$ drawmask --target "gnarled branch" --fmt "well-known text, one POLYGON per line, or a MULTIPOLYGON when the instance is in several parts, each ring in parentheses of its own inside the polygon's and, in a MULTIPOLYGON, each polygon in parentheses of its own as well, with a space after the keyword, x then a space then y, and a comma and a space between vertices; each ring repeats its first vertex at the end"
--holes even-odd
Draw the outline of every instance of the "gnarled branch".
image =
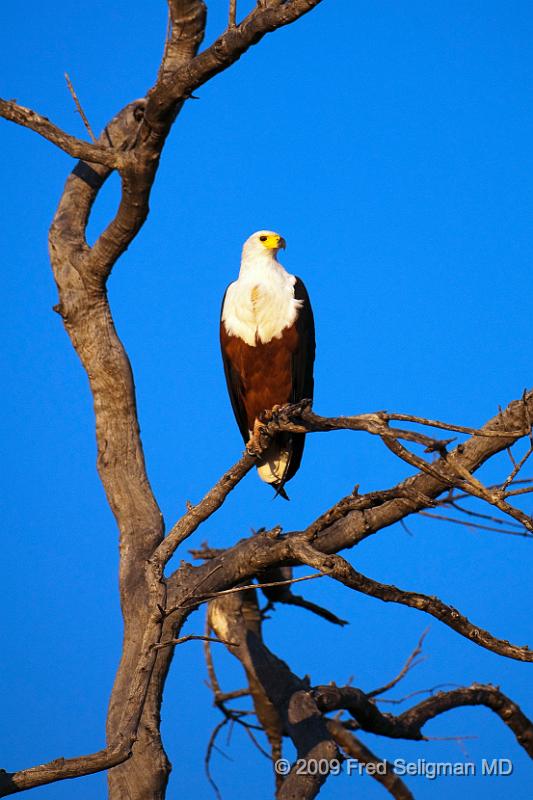
POLYGON ((313 696, 319 708, 324 712, 345 709, 352 715, 361 729, 393 738, 400 738, 420 740, 425 738, 421 730, 429 720, 447 711, 463 706, 485 706, 497 714, 513 733, 517 741, 529 755, 533 755, 533 725, 517 705, 496 687, 490 685, 472 684, 471 686, 463 687, 446 692, 439 692, 397 716, 381 713, 362 691, 353 687, 321 686, 313 688, 313 696))
POLYGON ((79 139, 65 132, 45 117, 30 109, 11 101, 0 99, 0 117, 32 130, 46 139, 74 158, 83 159, 88 162, 93 162, 112 169, 119 169, 123 163, 123 154, 111 147, 92 143, 79 139))

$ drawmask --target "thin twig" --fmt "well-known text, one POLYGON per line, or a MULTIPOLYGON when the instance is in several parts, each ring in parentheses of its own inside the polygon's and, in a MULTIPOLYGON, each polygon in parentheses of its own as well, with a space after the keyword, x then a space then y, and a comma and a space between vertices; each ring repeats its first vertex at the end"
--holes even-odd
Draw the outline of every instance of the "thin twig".
POLYGON ((367 693, 367 697, 375 697, 384 693, 398 684, 413 667, 420 663, 426 659, 415 660, 422 653, 423 643, 430 629, 429 625, 422 633, 416 646, 408 658, 398 675, 386 684, 379 688, 367 693))
POLYGON ((238 643, 229 641, 219 638, 200 635, 194 635, 190 634, 153 645, 153 649, 158 650, 170 646, 179 645, 189 641, 194 641, 198 640, 224 644, 228 646, 238 646, 238 643))
POLYGON ((533 447, 530 447, 528 450, 520 460, 519 463, 515 461, 514 466, 512 470, 507 478, 502 485, 502 490, 505 491, 508 487, 514 480, 522 468, 533 452, 533 447))
POLYGON ((519 523, 500 518, 496 516, 487 514, 464 507, 454 500, 450 500, 449 505, 456 510, 465 515, 489 521, 499 525, 508 525, 520 529, 523 527, 519 523))
POLYGON ((491 437, 496 437, 500 438, 510 436, 523 436, 526 431, 495 431, 488 429, 483 430, 470 427, 446 423, 438 420, 434 420, 427 418, 419 417, 412 415, 385 412, 386 417, 392 421, 405 421, 449 431, 463 433, 474 436, 491 437))
POLYGON ((96 138, 93 132, 87 117, 85 114, 75 90, 68 74, 65 72, 64 74, 67 84, 75 104, 78 112, 93 143, 96 143, 96 138))
POLYGON ((210 685, 216 700, 217 695, 221 695, 221 690, 215 670, 210 645, 210 635, 211 629, 208 621, 206 617, 205 627, 204 654, 210 685))
MULTIPOLYGON (((525 529, 519 530, 513 530, 485 525, 480 523, 472 522, 430 512, 421 511, 418 513, 422 516, 465 526, 472 529, 489 531, 531 539, 533 538, 532 534, 525 529)), ((499 523, 504 524, 503 520, 499 523)))
POLYGON ((272 761, 271 756, 262 746, 257 739, 251 726, 247 724, 244 724, 244 729, 250 738, 253 743, 262 755, 266 757, 268 761, 272 761))
MULTIPOLYGON (((222 796, 216 783, 211 775, 210 764, 213 749, 217 749, 215 742, 219 733, 229 721, 229 718, 224 718, 214 728, 209 739, 204 760, 205 774, 216 795, 217 800, 222 800, 222 796)), ((227 758, 225 754, 220 751, 222 755, 227 758)))
POLYGON ((241 689, 228 692, 220 692, 215 699, 215 704, 221 703, 225 703, 231 700, 250 696, 250 692, 249 689, 241 689))
POLYGON ((480 738, 476 735, 454 735, 450 736, 425 736, 426 741, 455 741, 472 740, 476 740, 480 738))
POLYGON ((459 684, 449 682, 445 682, 426 689, 422 689, 411 692, 400 698, 378 698, 376 702, 395 705, 399 705, 416 696, 423 694, 433 694, 438 690, 451 687, 455 688, 459 687, 459 684))
POLYGON ((232 28, 236 26, 236 10, 237 0, 229 0, 229 28, 232 28))
POLYGON ((525 487, 520 489, 512 490, 505 492, 505 497, 521 495, 531 493, 533 492, 533 487, 525 487))
POLYGON ((285 580, 263 583, 254 583, 202 595, 199 596, 194 602, 182 604, 166 610, 166 615, 169 616, 178 610, 191 608, 221 596, 251 590, 286 585, 309 580, 323 578, 324 573, 315 573, 305 576, 285 580))
MULTIPOLYGON (((472 496, 468 493, 456 491, 454 486, 450 491, 447 496, 435 501, 435 505, 446 505, 453 501, 468 499, 472 496)), ((516 486, 522 484, 533 484, 533 478, 524 478, 522 479, 515 480, 511 483, 516 486)), ((487 485, 487 488, 492 491, 501 489, 502 485, 501 483, 487 485)), ((527 489, 527 491, 533 491, 533 487, 527 489)), ((521 492, 525 490, 517 490, 521 492)), ((511 495, 511 492, 506 493, 511 495)))

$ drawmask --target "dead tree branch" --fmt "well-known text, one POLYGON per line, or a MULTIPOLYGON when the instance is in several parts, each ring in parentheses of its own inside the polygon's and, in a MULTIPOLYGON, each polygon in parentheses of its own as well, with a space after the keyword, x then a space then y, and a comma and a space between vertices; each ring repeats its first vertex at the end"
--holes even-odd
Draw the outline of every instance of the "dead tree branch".
POLYGON ((347 730, 341 722, 335 719, 327 719, 328 729, 336 742, 349 757, 355 759, 362 764, 378 765, 385 763, 386 767, 383 774, 379 769, 368 773, 378 782, 397 800, 413 800, 413 796, 401 778, 395 774, 393 768, 389 763, 378 757, 364 744, 360 740, 347 730))
MULTIPOLYGON (((341 627, 349 623, 329 610, 300 596, 293 593, 291 587, 299 579, 292 579, 292 567, 273 567, 260 577, 261 582, 259 586, 268 601, 268 609, 277 603, 303 608, 320 617, 341 627)), ((315 573, 314 576, 304 576, 305 578, 322 577, 321 573, 315 573)))
POLYGON ((447 692, 438 692, 400 715, 405 724, 415 729, 423 727, 429 720, 446 711, 463 706, 474 706, 483 705, 497 714, 500 718, 514 734, 518 743, 533 758, 533 724, 515 703, 495 686, 479 684, 473 684, 468 687, 463 687, 447 692))
POLYGON ((438 619, 449 627, 480 646, 509 658, 529 662, 533 661, 533 651, 526 646, 520 647, 495 637, 487 631, 475 626, 464 616, 455 609, 445 604, 438 598, 399 589, 395 586, 382 584, 359 573, 343 558, 337 555, 324 555, 302 539, 294 537, 290 542, 290 548, 295 557, 307 565, 318 569, 352 589, 377 598, 385 602, 394 602, 424 611, 438 619))
POLYGON ((66 133, 45 117, 30 109, 19 105, 14 101, 7 101, 0 98, 0 117, 32 130, 46 139, 74 158, 82 159, 88 162, 100 164, 111 169, 120 169, 123 164, 123 154, 116 151, 113 147, 90 143, 66 133))
POLYGON ((529 755, 533 755, 533 724, 523 713, 519 707, 496 687, 489 685, 474 684, 446 692, 440 692, 422 701, 417 705, 397 716, 382 714, 363 692, 352 687, 321 686, 313 689, 313 696, 320 710, 327 712, 344 709, 350 713, 361 729, 393 738, 425 739, 422 729, 428 721, 445 712, 463 706, 484 706, 496 713, 513 733, 518 743, 529 755))
POLYGON ((109 747, 95 753, 75 758, 58 758, 48 763, 11 773, 0 770, 0 796, 4 797, 22 791, 62 780, 93 774, 116 766, 127 760, 131 755, 132 742, 125 742, 115 750, 109 747))

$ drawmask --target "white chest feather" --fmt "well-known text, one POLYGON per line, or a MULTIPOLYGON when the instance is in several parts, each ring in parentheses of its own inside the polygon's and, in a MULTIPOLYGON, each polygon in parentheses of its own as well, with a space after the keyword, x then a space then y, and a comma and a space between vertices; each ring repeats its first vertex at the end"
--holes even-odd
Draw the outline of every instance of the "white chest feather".
POLYGON ((286 272, 278 262, 269 259, 268 262, 250 266, 246 269, 242 269, 238 280, 228 286, 222 313, 222 319, 228 334, 238 337, 253 347, 259 342, 266 343, 275 338, 280 338, 284 329, 294 324, 303 301, 294 299, 295 277, 286 272))

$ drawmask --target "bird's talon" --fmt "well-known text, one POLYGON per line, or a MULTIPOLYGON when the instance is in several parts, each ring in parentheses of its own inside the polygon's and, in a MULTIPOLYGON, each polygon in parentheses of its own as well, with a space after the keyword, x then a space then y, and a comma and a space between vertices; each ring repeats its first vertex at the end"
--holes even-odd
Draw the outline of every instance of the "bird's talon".
POLYGON ((251 439, 249 443, 247 444, 246 449, 246 453, 254 458, 258 458, 260 455, 260 448, 257 443, 251 439))

